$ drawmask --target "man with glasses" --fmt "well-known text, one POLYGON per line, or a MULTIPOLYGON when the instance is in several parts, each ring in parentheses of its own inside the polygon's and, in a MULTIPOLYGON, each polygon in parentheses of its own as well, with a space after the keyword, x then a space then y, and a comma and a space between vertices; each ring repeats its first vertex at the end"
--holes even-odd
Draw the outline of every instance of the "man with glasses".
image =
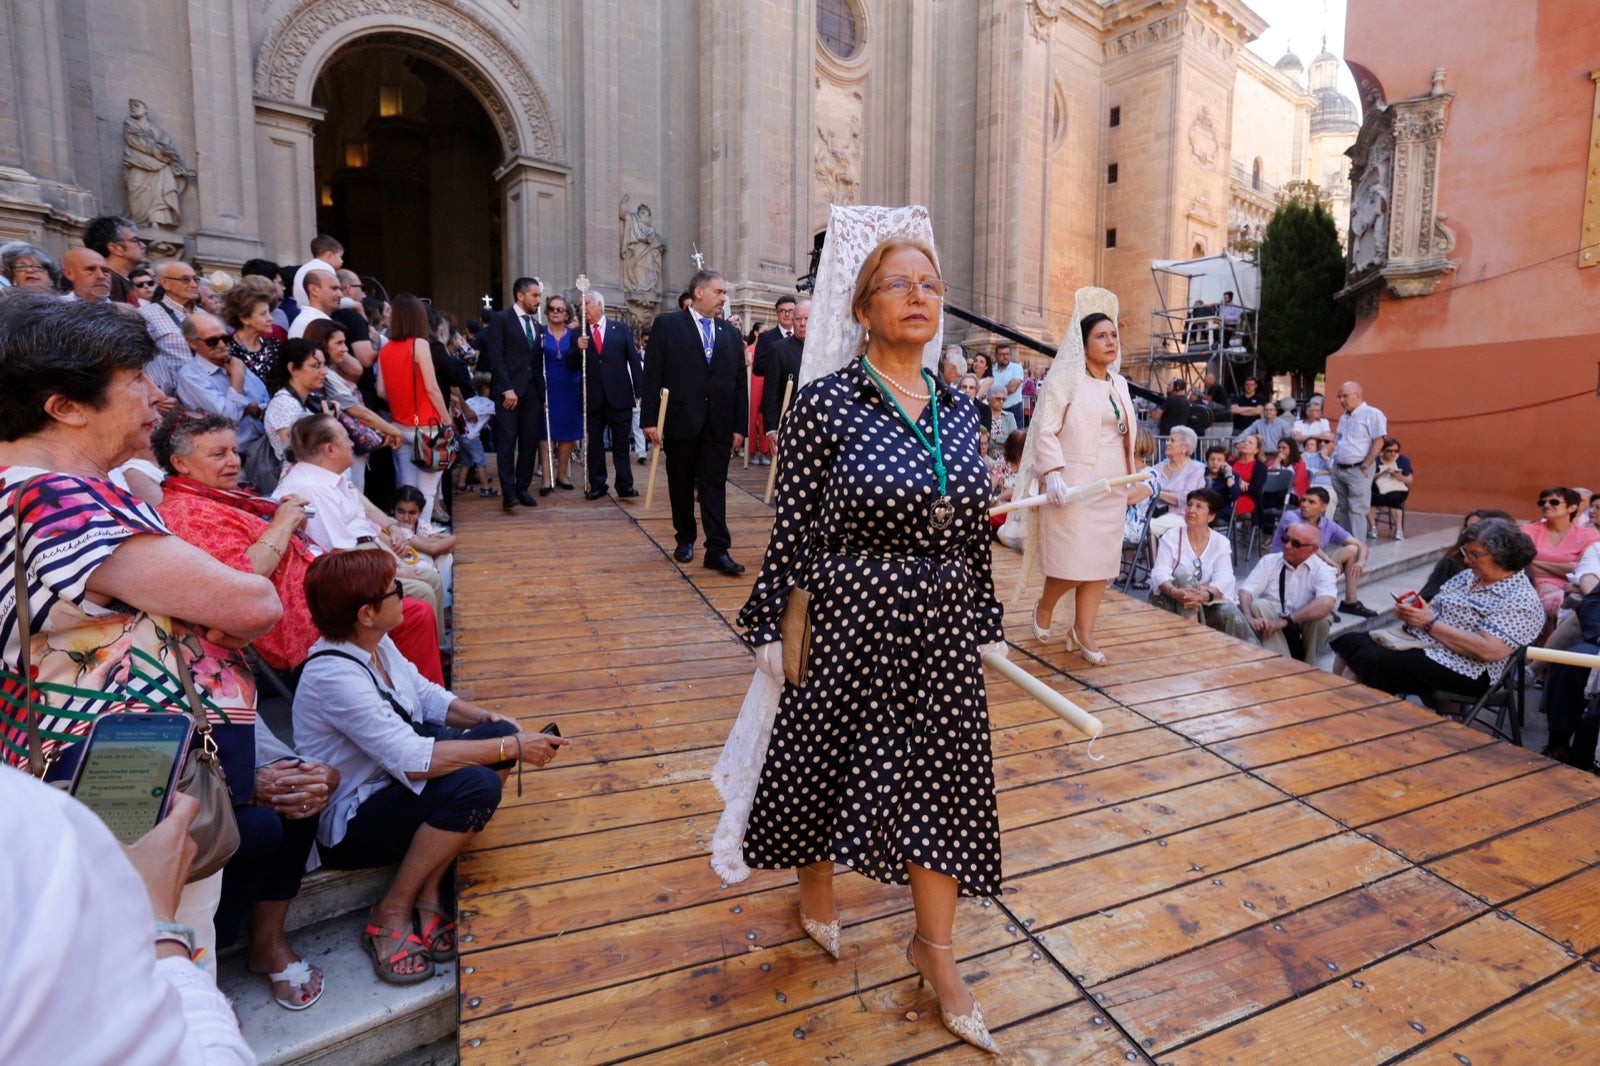
POLYGON ((179 369, 176 389, 178 399, 186 410, 213 413, 233 420, 237 425, 237 445, 242 455, 264 434, 263 413, 270 400, 269 392, 260 378, 229 351, 229 335, 222 321, 205 311, 196 311, 184 321, 181 333, 197 357, 179 369))
POLYGON ((125 302, 138 307, 143 301, 130 282, 131 272, 145 260, 146 242, 137 235, 133 221, 123 216, 106 215, 94 218, 86 225, 83 236, 84 245, 103 257, 112 272, 110 298, 112 302, 125 302))
POLYGON ((1239 606, 1262 645, 1275 653, 1314 665, 1326 646, 1337 596, 1335 570, 1318 556, 1322 538, 1316 528, 1303 522, 1290 525, 1283 536, 1281 553, 1265 554, 1239 588, 1239 606))
POLYGON ((1271 551, 1282 551, 1287 530, 1295 524, 1303 523, 1317 529, 1321 541, 1320 557, 1345 577, 1346 600, 1337 605, 1337 611, 1365 618, 1374 618, 1378 614, 1359 601, 1359 588, 1368 556, 1368 548, 1328 515, 1330 495, 1322 486, 1311 486, 1297 508, 1287 509, 1279 523, 1271 547, 1271 551))
POLYGON ((182 323, 196 308, 199 297, 199 277, 194 268, 181 260, 167 259, 155 264, 154 271, 162 294, 159 300, 141 305, 138 309, 158 349, 156 357, 147 367, 147 375, 169 397, 175 397, 178 371, 195 357, 182 332, 182 323))

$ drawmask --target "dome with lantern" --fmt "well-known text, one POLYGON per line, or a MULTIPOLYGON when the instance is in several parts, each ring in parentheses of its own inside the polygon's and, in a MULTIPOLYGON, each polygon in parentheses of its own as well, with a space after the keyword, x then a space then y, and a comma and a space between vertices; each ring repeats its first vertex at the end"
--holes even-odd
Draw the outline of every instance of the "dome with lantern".
POLYGON ((1361 123, 1361 113, 1355 102, 1337 89, 1339 59, 1327 50, 1325 39, 1323 49, 1313 60, 1309 69, 1308 88, 1316 100, 1310 119, 1310 131, 1313 135, 1321 133, 1348 133, 1357 131, 1361 123))

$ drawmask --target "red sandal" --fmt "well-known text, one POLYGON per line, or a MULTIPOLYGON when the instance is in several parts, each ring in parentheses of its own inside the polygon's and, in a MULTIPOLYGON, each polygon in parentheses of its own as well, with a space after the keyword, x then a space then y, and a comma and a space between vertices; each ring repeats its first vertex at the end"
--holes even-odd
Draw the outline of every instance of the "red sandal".
POLYGON ((375 922, 371 922, 364 928, 363 939, 371 954, 375 973, 383 981, 397 985, 408 985, 427 980, 434 975, 435 967, 420 938, 413 931, 385 928, 375 922), (397 966, 414 958, 423 958, 427 963, 427 967, 414 973, 399 972, 397 966), (387 942, 380 947, 380 941, 387 942))
POLYGON ((418 902, 416 906, 419 938, 428 957, 435 962, 448 962, 457 958, 457 923, 443 911, 432 905, 418 902))

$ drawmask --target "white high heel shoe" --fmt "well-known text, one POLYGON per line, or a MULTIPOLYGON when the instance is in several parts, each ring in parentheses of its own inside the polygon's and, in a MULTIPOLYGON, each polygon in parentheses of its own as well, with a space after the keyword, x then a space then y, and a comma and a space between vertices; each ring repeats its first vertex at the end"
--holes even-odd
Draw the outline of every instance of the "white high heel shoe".
POLYGON ((1103 652, 1096 650, 1092 650, 1083 644, 1082 639, 1077 635, 1074 627, 1069 633, 1069 645, 1074 646, 1085 659, 1093 666, 1102 666, 1106 664, 1107 658, 1103 652))
POLYGON ((1048 642, 1052 636, 1052 631, 1048 626, 1042 627, 1038 624, 1037 619, 1038 610, 1036 606, 1030 616, 1030 620, 1035 638, 1041 642, 1048 642))

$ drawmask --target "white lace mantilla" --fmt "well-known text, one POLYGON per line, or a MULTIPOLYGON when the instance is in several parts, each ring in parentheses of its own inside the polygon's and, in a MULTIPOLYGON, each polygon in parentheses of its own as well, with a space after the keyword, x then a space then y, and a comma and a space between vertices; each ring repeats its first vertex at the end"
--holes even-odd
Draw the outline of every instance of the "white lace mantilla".
MULTIPOLYGON (((891 237, 913 238, 935 247, 930 215, 923 205, 896 207, 835 205, 830 208, 830 220, 817 272, 799 379, 801 385, 840 370, 861 352, 864 332, 850 311, 858 273, 871 250, 891 237)), ((758 669, 710 779, 724 801, 724 809, 712 838, 710 864, 728 885, 742 881, 751 874, 743 859, 743 840, 782 692, 782 685, 758 669)), ((923 365, 936 373, 943 335, 942 324, 924 351, 923 365)))

